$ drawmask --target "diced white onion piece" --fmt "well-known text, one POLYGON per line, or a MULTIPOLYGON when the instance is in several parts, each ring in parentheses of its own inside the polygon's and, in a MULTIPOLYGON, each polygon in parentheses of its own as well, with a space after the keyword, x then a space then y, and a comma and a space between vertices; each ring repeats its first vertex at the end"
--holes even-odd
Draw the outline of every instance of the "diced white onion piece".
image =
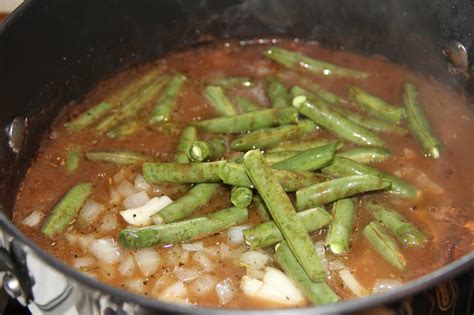
POLYGON ((230 227, 227 231, 228 243, 231 245, 237 246, 241 244, 244 240, 243 231, 244 230, 248 228, 248 226, 232 226, 234 227, 230 227))
POLYGON ((154 274, 163 263, 163 259, 156 250, 149 248, 139 250, 133 255, 136 262, 139 268, 144 275, 147 276, 154 274))
POLYGON ((118 193, 116 189, 110 189, 110 198, 109 203, 113 205, 117 205, 121 202, 122 198, 122 196, 118 193))
POLYGON ((203 243, 201 242, 194 242, 192 243, 183 243, 182 245, 182 249, 183 247, 184 251, 191 252, 203 251, 204 249, 203 243))
POLYGON ((221 243, 219 246, 219 253, 222 259, 226 259, 235 260, 237 264, 238 263, 242 254, 244 251, 243 247, 232 248, 225 244, 226 243, 221 243))
POLYGON ((423 172, 419 172, 419 174, 416 178, 416 182, 418 186, 423 187, 431 192, 435 194, 442 194, 446 192, 443 188, 430 178, 423 172))
POLYGON ((134 194, 127 197, 123 202, 123 204, 126 209, 137 208, 142 206, 147 203, 150 199, 148 195, 145 191, 141 191, 139 192, 134 194))
POLYGON ((243 266, 259 270, 260 269, 264 269, 270 260, 270 256, 264 253, 257 251, 246 251, 240 258, 240 264, 243 266))
POLYGON ((178 244, 177 244, 168 249, 168 252, 165 256, 169 265, 174 266, 178 265, 179 264, 185 264, 188 260, 189 256, 189 252, 184 251, 180 245, 178 244))
POLYGON ((183 282, 188 282, 193 280, 197 278, 201 274, 198 270, 189 268, 180 267, 176 267, 173 271, 177 279, 183 282))
POLYGON ((235 289, 233 284, 231 280, 227 278, 222 281, 218 282, 215 286, 215 291, 221 304, 226 304, 231 301, 235 294, 235 289))
POLYGON ((339 259, 333 259, 329 261, 329 270, 333 271, 337 271, 345 268, 345 264, 339 259))
POLYGON ((263 280, 263 279, 265 275, 265 271, 261 269, 246 268, 246 275, 249 277, 254 278, 259 280, 263 280))
POLYGON ((126 180, 123 180, 116 188, 118 193, 124 198, 125 198, 136 193, 135 188, 133 184, 126 180))
POLYGON ((124 281, 124 283, 125 287, 129 290, 139 294, 143 294, 145 290, 144 279, 128 279, 124 281))
POLYGON ((305 299, 302 293, 286 275, 278 269, 267 267, 265 270, 265 274, 262 281, 248 276, 242 276, 241 288, 245 294, 249 296, 290 306, 296 306, 304 303, 305 299))
POLYGON ((97 220, 99 216, 105 208, 103 205, 93 200, 89 199, 85 203, 81 209, 80 209, 77 220, 78 224, 85 226, 89 225, 93 223, 97 220))
POLYGON ((134 186, 136 191, 149 191, 151 187, 151 185, 146 182, 145 178, 140 174, 136 176, 134 180, 134 186))
POLYGON ((413 150, 408 148, 404 148, 402 151, 404 155, 405 158, 409 160, 414 159, 416 156, 416 152, 413 150))
POLYGON ((316 251, 316 253, 320 260, 323 268, 326 273, 330 272, 329 271, 329 266, 328 260, 326 256, 326 252, 324 244, 324 241, 321 240, 314 243, 314 247, 316 251))
POLYGON ((214 269, 214 264, 204 253, 200 252, 195 252, 193 255, 192 260, 198 264, 201 268, 203 272, 207 273, 213 271, 214 269))
POLYGON ((111 238, 104 238, 100 239, 94 240, 88 245, 89 252, 93 255, 98 259, 104 262, 112 264, 118 261, 121 256, 120 248, 117 245, 115 241, 111 238))
POLYGON ((163 290, 159 296, 160 299, 165 301, 172 302, 187 302, 188 294, 187 288, 186 287, 183 282, 179 281, 177 281, 169 286, 164 290, 163 290))
POLYGON ((401 285, 403 285, 401 281, 397 279, 377 279, 374 284, 373 287, 372 292, 375 294, 384 292, 392 289, 401 285))
POLYGON ((118 223, 117 216, 113 213, 107 213, 101 220, 98 229, 99 232, 108 232, 114 230, 118 227, 118 223))
POLYGON ((217 282, 217 278, 213 276, 208 274, 205 274, 198 277, 193 281, 189 284, 189 287, 195 294, 200 295, 205 295, 212 291, 214 288, 217 282))
POLYGON ((118 270, 121 275, 124 276, 128 277, 134 272, 136 265, 134 260, 132 256, 130 255, 126 255, 128 256, 122 259, 121 260, 118 270))
POLYGON ((339 271, 339 275, 342 281, 344 282, 345 286, 349 288, 355 295, 359 297, 366 296, 368 293, 366 289, 359 283, 348 268, 346 268, 339 271))
POLYGON ((165 274, 156 280, 153 286, 152 293, 157 296, 158 296, 160 291, 162 291, 163 288, 165 288, 175 281, 177 280, 175 279, 168 274, 165 274))
POLYGON ((35 210, 23 220, 22 223, 30 227, 34 227, 38 225, 40 223, 44 216, 44 214, 38 210, 35 210))
POLYGON ((208 257, 215 258, 220 254, 218 246, 205 246, 203 249, 203 251, 208 257))
POLYGON ((120 171, 114 175, 113 178, 115 184, 118 184, 125 180, 126 180, 124 172, 120 171))
POLYGON ((169 197, 165 196, 161 197, 155 197, 149 200, 147 203, 140 207, 126 210, 120 212, 120 214, 127 223, 137 226, 144 226, 152 224, 150 217, 151 216, 165 207, 173 201, 169 197))
POLYGON ((89 267, 93 265, 96 261, 93 257, 87 256, 83 256, 85 257, 78 257, 73 259, 72 263, 73 267, 77 268, 77 269, 89 267))
POLYGON ((85 251, 87 251, 90 243, 96 239, 91 235, 81 235, 74 233, 67 233, 66 235, 66 239, 70 245, 75 245, 79 244, 80 247, 85 251))

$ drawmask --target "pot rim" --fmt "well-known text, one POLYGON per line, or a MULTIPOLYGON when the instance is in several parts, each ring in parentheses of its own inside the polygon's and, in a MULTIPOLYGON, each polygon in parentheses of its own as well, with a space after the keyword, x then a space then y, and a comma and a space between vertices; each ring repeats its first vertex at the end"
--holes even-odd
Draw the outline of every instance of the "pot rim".
MULTIPOLYGON (((297 312, 301 314, 337 314, 358 311, 372 307, 390 303, 421 291, 458 274, 465 270, 474 267, 474 251, 471 252, 441 268, 414 280, 408 282, 387 292, 332 304, 320 306, 311 306, 294 309, 269 309, 265 310, 257 309, 228 309, 192 306, 165 302, 122 290, 95 279, 89 277, 67 265, 58 259, 52 256, 42 249, 17 228, 0 208, 0 232, 6 233, 30 248, 39 259, 57 271, 87 287, 118 298, 126 302, 132 302, 150 309, 159 309, 171 312, 211 314, 239 314, 243 312, 247 314, 286 314, 290 312, 297 312)), ((38 5, 41 1, 31 0, 26 0, 15 9, 3 22, 0 26, 0 39, 4 33, 34 5, 38 5)))

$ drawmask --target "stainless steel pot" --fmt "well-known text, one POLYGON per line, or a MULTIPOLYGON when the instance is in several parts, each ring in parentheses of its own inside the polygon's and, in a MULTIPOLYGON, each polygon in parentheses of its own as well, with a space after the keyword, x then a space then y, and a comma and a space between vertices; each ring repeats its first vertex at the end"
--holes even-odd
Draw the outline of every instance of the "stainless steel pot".
MULTIPOLYGON (((468 54, 474 44, 474 5, 461 0, 456 2, 399 0, 388 1, 366 0, 357 1, 259 0, 220 1, 216 0, 100 0, 81 0, 43 1, 29 0, 13 13, 0 28, 0 125, 5 129, 1 136, 0 159, 1 174, 0 251, 0 269, 3 273, 3 285, 8 294, 28 305, 36 313, 120 314, 185 313, 219 314, 241 313, 242 311, 227 311, 168 304, 123 291, 80 274, 44 252, 13 225, 10 218, 18 186, 53 118, 70 101, 79 98, 100 80, 128 67, 156 58, 167 52, 215 39, 228 37, 246 39, 273 36, 285 36, 316 40, 329 47, 341 47, 364 54, 380 54, 395 62, 407 65, 450 85, 461 93, 472 95, 474 85, 470 77, 468 54)), ((276 311, 271 313, 319 314, 328 313, 346 313, 370 309, 382 305, 398 305, 405 297, 435 285, 474 266, 474 252, 439 270, 386 293, 328 306, 276 311)), ((267 313, 264 311, 250 311, 247 313, 267 313)))

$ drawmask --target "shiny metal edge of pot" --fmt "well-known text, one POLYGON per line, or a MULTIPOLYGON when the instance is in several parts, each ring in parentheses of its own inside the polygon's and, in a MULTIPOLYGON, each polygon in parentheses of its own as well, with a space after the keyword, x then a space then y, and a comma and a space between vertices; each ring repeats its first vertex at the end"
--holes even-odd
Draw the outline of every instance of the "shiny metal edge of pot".
MULTIPOLYGON (((0 225, 3 238, 3 244, 0 243, 3 247, 23 253, 33 283, 32 298, 35 302, 32 309, 47 314, 55 314, 69 310, 72 305, 78 313, 96 314, 109 313, 135 313, 140 314, 153 313, 158 310, 170 313, 184 313, 225 314, 242 313, 242 310, 227 310, 171 304, 154 300, 121 290, 85 276, 46 253, 14 226, 10 220, 4 214, 0 212, 0 225), (57 288, 62 285, 63 289, 58 292, 54 299, 47 301, 39 301, 39 298, 45 298, 41 295, 44 290, 43 284, 53 282, 57 288)), ((321 314, 353 312, 382 304, 390 303, 427 288, 443 280, 450 278, 463 271, 474 266, 474 252, 471 253, 431 273, 385 293, 325 306, 317 307, 310 307, 294 310, 249 310, 245 313, 251 314, 270 313, 281 314, 295 312, 302 314, 321 314)), ((24 4, 15 14, 20 14, 27 9, 28 3, 24 4)))

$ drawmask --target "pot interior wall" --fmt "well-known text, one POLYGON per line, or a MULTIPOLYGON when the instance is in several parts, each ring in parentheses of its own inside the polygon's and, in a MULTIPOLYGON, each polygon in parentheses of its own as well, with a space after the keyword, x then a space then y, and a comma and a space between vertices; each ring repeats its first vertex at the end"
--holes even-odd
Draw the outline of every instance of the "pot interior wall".
POLYGON ((53 118, 67 103, 78 99, 102 79, 110 76, 123 69, 155 58, 170 51, 190 46, 217 38, 238 38, 247 39, 274 36, 285 36, 316 40, 327 46, 338 47, 370 55, 375 54, 386 56, 389 60, 404 64, 452 83, 457 81, 447 74, 441 48, 448 39, 460 39, 468 49, 473 41, 465 35, 472 31, 462 21, 469 12, 461 7, 456 14, 440 1, 393 0, 389 1, 363 0, 356 2, 345 0, 329 1, 317 0, 239 0, 235 1, 199 0, 142 0, 138 1, 120 0, 68 0, 48 2, 31 0, 26 2, 0 29, 0 93, 2 100, 0 124, 5 127, 16 116, 27 117, 27 131, 23 147, 18 155, 9 150, 6 133, 2 133, 0 153, 2 209, 9 215, 13 205, 15 192, 53 118), (465 34, 450 30, 463 30, 465 34))

